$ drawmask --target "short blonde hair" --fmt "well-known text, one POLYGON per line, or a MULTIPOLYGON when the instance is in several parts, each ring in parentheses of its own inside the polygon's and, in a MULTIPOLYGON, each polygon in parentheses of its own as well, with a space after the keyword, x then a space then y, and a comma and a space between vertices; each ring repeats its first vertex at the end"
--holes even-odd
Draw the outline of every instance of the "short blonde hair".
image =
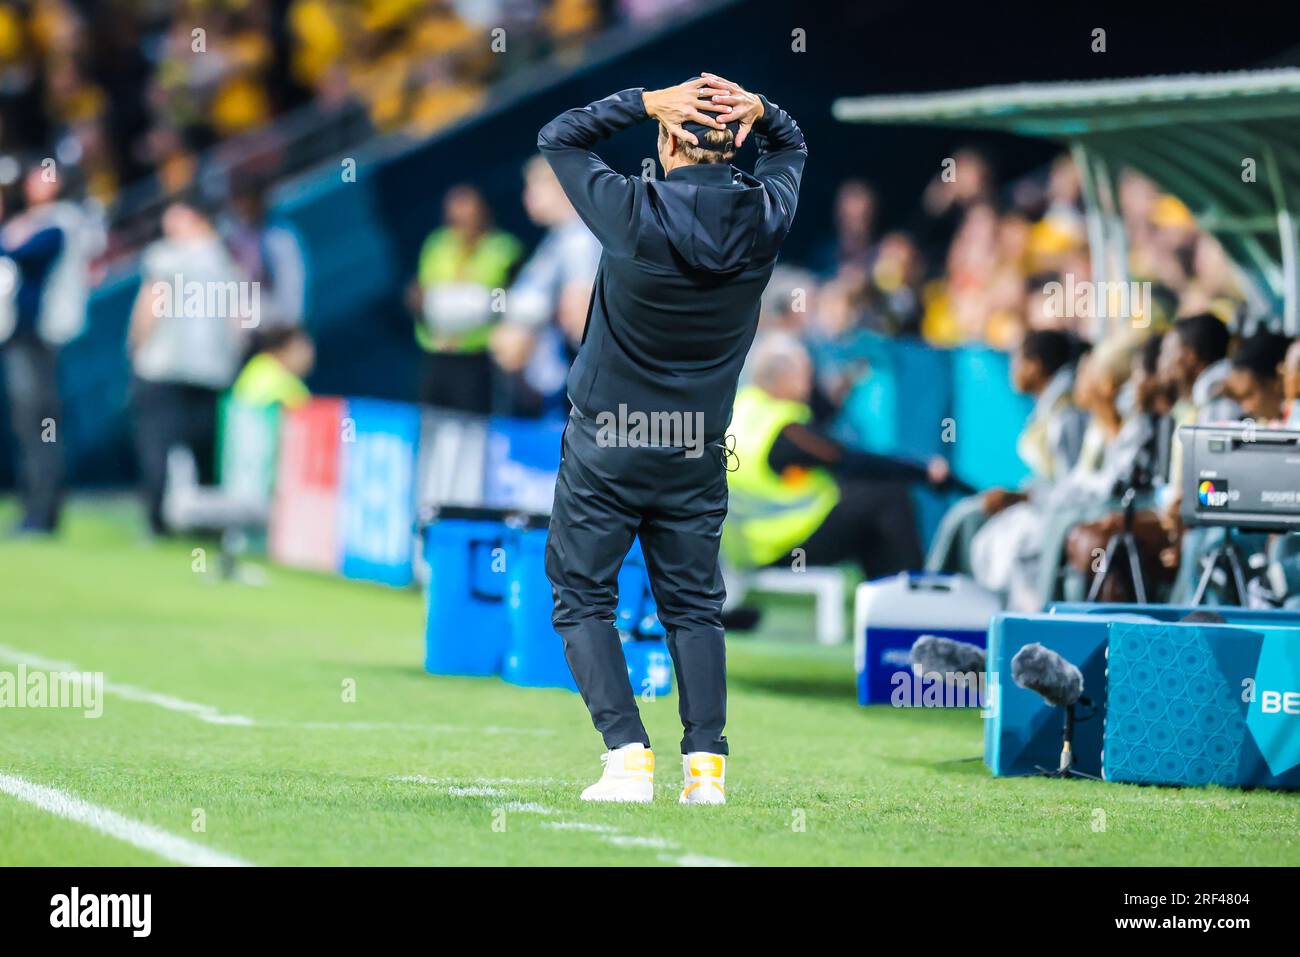
MULTIPOLYGON (((730 163, 736 152, 734 143, 735 137, 733 131, 729 129, 709 130, 703 134, 703 142, 710 145, 711 149, 705 149, 679 140, 678 148, 686 159, 692 164, 719 164, 730 163)), ((669 135, 666 127, 660 124, 660 138, 665 139, 669 135)))

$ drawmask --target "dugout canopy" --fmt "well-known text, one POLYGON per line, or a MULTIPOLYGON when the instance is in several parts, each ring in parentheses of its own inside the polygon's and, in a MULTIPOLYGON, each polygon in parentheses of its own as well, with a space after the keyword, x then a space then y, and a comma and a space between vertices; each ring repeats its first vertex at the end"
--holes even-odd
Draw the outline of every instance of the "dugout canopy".
POLYGON ((832 108, 836 118, 845 122, 934 125, 1003 132, 1058 141, 1069 147, 1080 169, 1087 212, 1088 235, 1095 280, 1126 281, 1126 244, 1117 203, 1116 174, 1127 165, 1143 173, 1188 205, 1204 228, 1217 237, 1245 275, 1259 304, 1289 335, 1300 333, 1300 265, 1297 246, 1297 216, 1300 212, 1300 69, 1278 69, 1204 75, 1157 76, 1117 80, 1028 84, 913 95, 889 95, 837 99, 832 108))

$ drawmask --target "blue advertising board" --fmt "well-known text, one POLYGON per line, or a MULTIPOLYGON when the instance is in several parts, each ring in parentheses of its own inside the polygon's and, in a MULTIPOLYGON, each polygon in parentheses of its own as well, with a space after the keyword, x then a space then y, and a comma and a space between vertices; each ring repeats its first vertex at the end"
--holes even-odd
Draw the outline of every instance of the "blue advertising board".
POLYGON ((339 524, 340 571, 345 577, 404 587, 413 581, 413 556, 415 508, 415 469, 420 429, 419 408, 409 404, 370 399, 348 399, 341 426, 339 524))

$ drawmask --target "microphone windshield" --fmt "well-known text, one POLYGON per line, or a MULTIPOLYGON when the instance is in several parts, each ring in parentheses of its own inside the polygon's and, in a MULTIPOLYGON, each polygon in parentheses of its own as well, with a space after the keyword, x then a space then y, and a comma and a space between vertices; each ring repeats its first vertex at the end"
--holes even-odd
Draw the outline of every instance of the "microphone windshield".
POLYGON ((1060 655, 1038 643, 1032 643, 1021 648, 1012 659, 1011 666, 1012 678, 1018 686, 1037 693, 1053 706, 1068 707, 1078 701, 1083 691, 1083 676, 1079 669, 1060 655))
POLYGON ((971 672, 982 673, 985 668, 985 650, 974 644, 939 636, 923 635, 912 646, 910 657, 915 672, 922 675, 936 673, 947 675, 967 674, 971 672))

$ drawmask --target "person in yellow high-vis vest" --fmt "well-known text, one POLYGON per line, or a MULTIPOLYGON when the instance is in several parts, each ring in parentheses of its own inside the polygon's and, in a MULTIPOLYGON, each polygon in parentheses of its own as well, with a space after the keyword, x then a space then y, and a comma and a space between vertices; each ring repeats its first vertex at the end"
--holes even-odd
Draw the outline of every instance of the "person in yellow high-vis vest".
POLYGON ((445 225, 428 236, 420 251, 417 276, 408 294, 410 307, 417 313, 415 337, 424 354, 418 399, 423 404, 481 414, 491 411, 493 367, 488 348, 494 320, 502 314, 504 294, 522 253, 522 245, 510 234, 491 228, 490 215, 482 195, 471 186, 461 185, 451 188, 444 203, 445 225))
POLYGON ((305 405, 312 396, 303 380, 313 367, 315 360, 314 342, 303 328, 296 326, 283 326, 259 334, 257 351, 242 368, 231 389, 231 398, 245 406, 256 407, 277 406, 290 409, 305 405))
POLYGON ((811 360, 797 338, 782 332, 763 335, 751 354, 749 383, 738 392, 729 429, 734 438, 733 470, 728 474, 729 510, 723 534, 723 551, 732 563, 743 568, 780 564, 828 565, 854 560, 869 578, 922 566, 922 551, 906 481, 925 481, 940 487, 952 482, 947 462, 938 455, 925 464, 848 449, 813 426, 809 401, 813 385, 811 360))

